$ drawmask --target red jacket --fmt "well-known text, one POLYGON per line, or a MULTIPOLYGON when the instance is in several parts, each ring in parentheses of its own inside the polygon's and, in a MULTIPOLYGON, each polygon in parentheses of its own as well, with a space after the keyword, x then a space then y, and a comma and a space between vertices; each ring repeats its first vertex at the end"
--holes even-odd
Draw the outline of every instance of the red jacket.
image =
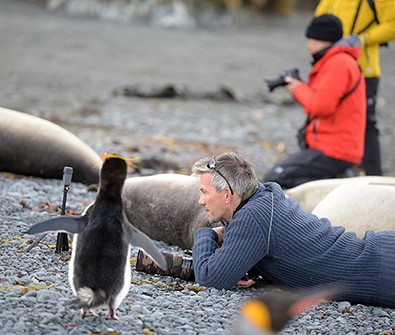
POLYGON ((309 75, 308 84, 302 83, 296 86, 293 92, 294 98, 304 107, 304 111, 312 120, 306 130, 306 141, 309 148, 321 150, 327 156, 356 164, 361 162, 364 150, 364 139, 366 120, 366 102, 365 81, 356 60, 359 54, 359 39, 354 35, 341 40, 328 50, 320 60, 315 63, 309 75), (341 98, 355 86, 359 79, 358 85, 354 91, 341 102, 341 98))

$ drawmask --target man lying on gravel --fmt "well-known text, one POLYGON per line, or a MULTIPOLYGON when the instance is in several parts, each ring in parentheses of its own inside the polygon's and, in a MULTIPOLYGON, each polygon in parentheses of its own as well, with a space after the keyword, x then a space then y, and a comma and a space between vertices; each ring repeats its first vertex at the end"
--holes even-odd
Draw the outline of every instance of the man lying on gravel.
POLYGON ((195 233, 193 251, 195 278, 200 285, 218 288, 248 287, 254 284, 254 280, 245 278, 246 273, 252 269, 258 273, 265 282, 283 287, 303 287, 331 283, 347 284, 348 289, 337 298, 351 302, 395 308, 395 231, 367 232, 364 239, 360 239, 352 232, 345 232, 344 227, 332 227, 328 219, 321 219, 305 211, 293 200, 286 197, 278 184, 270 182, 262 184, 258 182, 253 165, 237 153, 226 153, 217 157, 203 158, 194 164, 192 172, 200 178, 200 205, 204 206, 210 222, 222 221, 224 226, 213 228, 201 228, 195 233))

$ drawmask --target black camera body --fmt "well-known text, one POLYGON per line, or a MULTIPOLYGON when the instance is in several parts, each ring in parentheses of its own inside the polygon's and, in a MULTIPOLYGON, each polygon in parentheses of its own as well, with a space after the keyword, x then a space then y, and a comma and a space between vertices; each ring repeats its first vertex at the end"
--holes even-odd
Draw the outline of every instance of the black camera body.
POLYGON ((285 77, 289 76, 299 80, 301 80, 299 73, 299 69, 295 68, 292 69, 284 71, 281 75, 276 78, 272 79, 267 79, 265 80, 269 88, 270 93, 271 92, 276 88, 281 86, 285 86, 289 83, 285 82, 285 77))

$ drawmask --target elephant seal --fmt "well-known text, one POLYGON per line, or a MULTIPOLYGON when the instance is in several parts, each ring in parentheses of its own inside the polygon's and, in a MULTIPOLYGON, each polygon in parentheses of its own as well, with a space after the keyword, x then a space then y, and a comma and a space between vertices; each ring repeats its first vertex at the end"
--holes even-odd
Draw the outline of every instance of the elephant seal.
POLYGON ((121 194, 123 185, 127 174, 127 165, 124 159, 119 156, 105 158, 100 174, 99 191, 94 201, 81 216, 73 217, 62 216, 41 222, 30 228, 27 233, 34 234, 49 231, 64 231, 75 234, 73 240, 73 252, 69 267, 69 281, 79 307, 81 307, 83 316, 96 315, 88 309, 104 304, 108 305, 109 311, 105 318, 119 319, 116 313, 116 309, 128 293, 131 281, 130 258, 130 245, 143 249, 163 270, 167 270, 167 263, 161 252, 149 238, 137 229, 127 220, 124 212, 121 194))
POLYGON ((99 155, 79 138, 63 128, 49 121, 24 113, 0 107, 0 171, 44 178, 51 178, 62 179, 62 174, 64 166, 71 166, 74 172, 73 176, 73 180, 77 182, 81 182, 88 185, 93 184, 97 184, 99 180, 99 172, 101 165, 101 160, 99 155))
POLYGON ((200 196, 199 183, 199 178, 196 177, 170 173, 150 176, 136 177, 128 178, 125 182, 122 196, 124 203, 125 212, 130 222, 153 239, 163 241, 169 244, 178 246, 184 249, 191 249, 193 245, 193 235, 198 228, 212 226, 208 221, 206 213, 203 207, 197 204, 200 196))
POLYGON ((304 210, 308 212, 312 212, 319 202, 323 200, 330 192, 339 186, 352 183, 360 183, 395 184, 395 177, 379 176, 356 176, 358 177, 343 178, 325 179, 308 182, 289 189, 284 190, 284 193, 289 197, 297 201, 304 210))
POLYGON ((355 232, 359 238, 363 238, 368 230, 378 231, 387 230, 395 230, 395 177, 393 183, 355 182, 346 183, 337 187, 327 194, 315 207, 311 212, 320 218, 327 217, 333 226, 345 226, 346 230, 355 232))

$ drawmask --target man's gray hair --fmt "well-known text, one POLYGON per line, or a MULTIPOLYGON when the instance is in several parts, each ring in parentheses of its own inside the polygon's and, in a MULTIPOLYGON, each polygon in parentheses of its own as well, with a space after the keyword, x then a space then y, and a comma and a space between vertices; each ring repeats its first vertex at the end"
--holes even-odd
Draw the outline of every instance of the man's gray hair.
POLYGON ((208 172, 212 174, 211 182, 218 192, 223 190, 228 187, 227 180, 234 192, 241 196, 250 189, 256 186, 258 182, 255 172, 255 169, 253 164, 247 160, 241 155, 233 152, 228 152, 215 157, 216 164, 216 168, 226 179, 226 180, 214 169, 208 167, 209 162, 214 158, 212 157, 206 157, 196 162, 192 168, 192 174, 196 176, 208 172))

